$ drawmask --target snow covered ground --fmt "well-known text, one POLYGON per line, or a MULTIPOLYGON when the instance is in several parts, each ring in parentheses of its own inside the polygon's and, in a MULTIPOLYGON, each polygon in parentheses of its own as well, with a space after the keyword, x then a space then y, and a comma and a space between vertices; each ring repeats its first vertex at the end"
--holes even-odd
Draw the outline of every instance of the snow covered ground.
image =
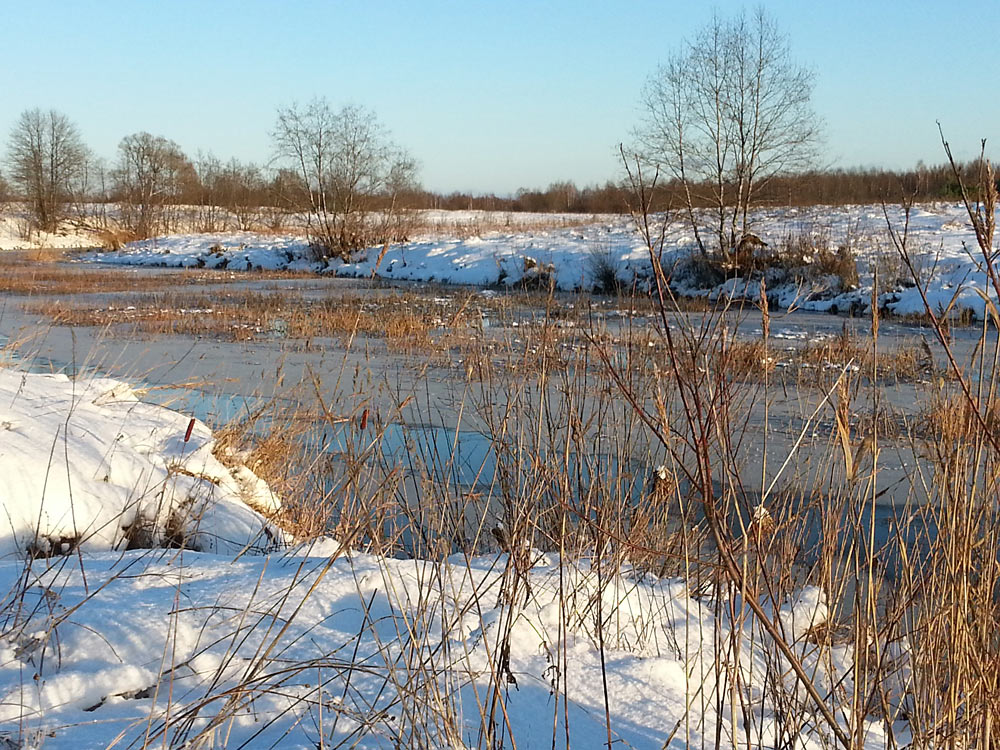
MULTIPOLYGON (((264 235, 237 233, 168 236, 129 245, 119 252, 90 254, 88 260, 119 264, 244 269, 293 269, 364 277, 475 285, 513 285, 528 280, 546 285, 550 276, 561 290, 591 289, 599 282, 601 269, 610 267, 623 284, 648 284, 651 273, 647 250, 628 217, 596 217, 597 221, 576 227, 548 228, 566 218, 559 214, 537 228, 513 232, 493 231, 466 238, 424 238, 391 247, 380 260, 381 247, 358 253, 350 263, 315 258, 302 235, 264 235)), ((845 289, 837 277, 816 273, 769 273, 767 296, 781 307, 823 311, 864 310, 869 304, 875 269, 880 276, 881 305, 898 314, 923 313, 923 303, 890 242, 881 205, 836 207, 784 208, 759 212, 754 226, 773 249, 792 237, 815 237, 833 252, 843 243, 849 246, 857 259, 859 282, 854 289, 845 289)), ((945 310, 953 301, 982 315, 986 305, 981 292, 989 293, 985 275, 966 252, 977 247, 963 208, 955 203, 917 206, 910 216, 909 243, 932 305, 945 310)), ((678 271, 673 280, 676 291, 689 296, 759 299, 759 282, 735 277, 710 287, 687 272, 678 271)), ((692 253, 695 241, 689 227, 678 220, 668 230, 663 262, 668 269, 692 253)), ((904 225, 900 207, 889 207, 890 219, 898 230, 904 225)), ((437 216, 438 227, 447 227, 447 220, 437 216)))
POLYGON ((122 549, 145 542, 165 543, 170 537, 186 539, 189 545, 205 551, 235 553, 248 547, 264 548, 282 543, 283 535, 260 515, 277 510, 279 502, 266 485, 236 460, 219 461, 210 430, 204 424, 167 409, 142 402, 127 384, 109 379, 73 380, 64 375, 27 374, 0 366, 0 558, 30 550, 42 556, 76 546, 86 550, 122 549))
POLYGON ((0 213, 0 251, 42 248, 81 248, 98 247, 101 243, 93 232, 68 227, 56 233, 40 232, 31 228, 27 217, 18 212, 12 213, 0 213))
MULTIPOLYGON (((0 204, 0 250, 26 250, 42 248, 89 248, 102 246, 104 242, 97 227, 104 226, 115 227, 120 216, 116 204, 83 204, 76 207, 74 220, 64 220, 58 232, 39 232, 32 227, 27 206, 21 203, 0 204)), ((545 213, 472 210, 429 210, 417 211, 416 223, 420 236, 429 237, 467 236, 474 233, 567 227, 583 224, 598 218, 608 219, 612 216, 589 216, 576 213, 545 213)), ((189 233, 206 224, 205 206, 172 206, 172 223, 178 234, 189 233)), ((304 214, 283 214, 281 223, 287 230, 286 238, 304 236, 308 226, 308 216, 304 214)), ((241 226, 236 216, 220 208, 213 208, 211 221, 223 227, 241 226)), ((240 233, 233 231, 225 234, 229 237, 240 233)))
MULTIPOLYGON (((299 544, 267 523, 255 509, 275 509, 279 501, 238 462, 219 463, 208 428, 174 411, 145 404, 122 382, 36 375, 0 369, 0 492, 5 522, 0 571, 0 747, 38 748, 171 747, 553 747, 599 748, 607 744, 637 748, 714 746, 717 728, 725 746, 822 748, 834 746, 829 731, 743 601, 717 608, 676 579, 661 579, 623 567, 598 569, 589 561, 533 552, 431 561, 388 559, 351 550, 331 539, 299 544), (143 539, 163 542, 171 525, 180 526, 188 548, 125 549, 129 528, 140 515, 152 531, 143 539), (72 554, 31 559, 23 552, 63 553, 80 539, 72 554)), ((846 726, 851 683, 852 646, 820 645, 811 628, 829 617, 821 591, 807 588, 764 610, 782 629, 819 691, 846 726)), ((905 745, 906 725, 874 717, 865 722, 865 748, 887 748, 890 730, 905 745)), ((899 682, 886 686, 891 707, 903 700, 899 682)))

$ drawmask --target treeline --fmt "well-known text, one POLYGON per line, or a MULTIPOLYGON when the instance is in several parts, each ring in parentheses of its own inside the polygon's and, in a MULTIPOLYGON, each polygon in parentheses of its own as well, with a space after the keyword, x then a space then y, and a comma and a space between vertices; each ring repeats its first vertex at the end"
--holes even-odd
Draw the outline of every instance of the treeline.
MULTIPOLYGON (((919 164, 912 170, 892 170, 877 168, 860 168, 817 170, 773 178, 756 193, 755 206, 794 206, 868 204, 886 201, 897 202, 904 196, 920 201, 955 200, 960 197, 960 186, 948 164, 929 166, 919 164)), ((627 211, 633 197, 623 184, 609 181, 603 185, 578 188, 571 182, 557 182, 544 189, 521 189, 511 196, 454 192, 447 194, 423 192, 407 198, 414 207, 426 209, 506 211, 511 212, 619 213, 627 211)), ((685 205, 682 187, 678 182, 666 182, 657 186, 653 202, 656 208, 685 205)), ((694 190, 694 203, 697 208, 715 205, 709 197, 711 186, 705 186, 700 190, 694 190)), ((971 162, 960 166, 966 184, 975 184, 979 163, 971 162)))
MULTIPOLYGON (((621 213, 629 210, 631 195, 622 183, 577 187, 572 181, 554 182, 544 189, 522 189, 511 195, 456 193, 440 194, 420 188, 414 161, 390 140, 371 111, 349 107, 334 112, 323 99, 279 111, 274 134, 276 161, 267 166, 204 155, 190 157, 174 141, 144 132, 123 137, 113 162, 94 158, 72 121, 56 111, 29 110, 21 114, 9 137, 0 182, 0 202, 18 200, 28 206, 32 228, 53 231, 67 218, 90 221, 129 240, 188 228, 198 231, 281 229, 292 214, 307 216, 307 228, 323 254, 344 254, 354 248, 406 238, 414 224, 401 218, 407 209, 479 210, 510 212, 621 213)), ((894 202, 905 196, 920 201, 953 200, 960 196, 960 185, 949 165, 918 165, 911 170, 861 169, 816 170, 772 178, 756 188, 754 206, 773 206, 894 202)), ((653 210, 684 205, 685 198, 681 183, 661 180, 653 194, 653 210)), ((715 185, 690 184, 695 207, 715 205, 715 185)), ((969 184, 976 184, 977 162, 961 165, 969 184)))
POLYGON ((408 197, 413 207, 422 209, 499 211, 508 212, 547 212, 591 214, 596 213, 618 213, 627 211, 628 204, 626 191, 621 184, 609 181, 602 186, 591 186, 579 188, 572 182, 559 182, 551 184, 545 190, 521 188, 512 195, 505 196, 488 193, 479 194, 455 192, 445 194, 423 191, 408 197))
POLYGON ((406 238, 411 226, 402 210, 421 191, 415 177, 415 161, 394 144, 371 111, 350 105, 335 111, 325 100, 317 99, 305 105, 279 109, 272 136, 275 163, 266 167, 236 160, 223 161, 211 155, 191 158, 172 140, 145 132, 124 136, 112 162, 94 157, 70 118, 54 110, 33 109, 23 112, 10 132, 4 162, 6 176, 0 174, 0 200, 18 200, 27 207, 26 240, 32 231, 54 232, 68 219, 99 230, 109 245, 182 230, 206 232, 264 228, 278 230, 293 213, 304 226, 318 259, 347 256, 357 248, 406 238))

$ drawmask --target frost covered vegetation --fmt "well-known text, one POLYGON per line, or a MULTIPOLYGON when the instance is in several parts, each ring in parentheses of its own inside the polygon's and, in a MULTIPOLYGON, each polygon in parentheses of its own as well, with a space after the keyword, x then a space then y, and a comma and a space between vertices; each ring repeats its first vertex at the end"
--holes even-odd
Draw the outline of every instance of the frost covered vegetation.
MULTIPOLYGON (((327 391, 314 373, 216 429, 147 400, 156 394, 106 378, 33 375, 17 357, 0 374, 0 496, 4 513, 0 639, 0 734, 13 747, 450 747, 997 748, 1000 641, 999 496, 995 478, 998 344, 992 295, 980 295, 984 321, 956 337, 923 284, 924 342, 888 340, 878 303, 860 333, 787 347, 793 335, 764 301, 768 284, 754 286, 757 300, 724 294, 695 314, 682 311, 662 267, 651 262, 650 296, 624 297, 621 309, 590 308, 570 319, 551 288, 522 297, 473 294, 443 300, 368 290, 367 308, 280 294, 229 293, 220 271, 194 270, 167 275, 165 284, 219 283, 213 298, 153 291, 150 280, 134 281, 132 310, 66 304, 95 280, 89 270, 43 268, 31 294, 24 264, 6 276, 18 298, 48 307, 61 298, 62 324, 227 340, 241 324, 259 343, 277 336, 307 355, 335 330, 344 388, 327 391), (377 383, 361 369, 383 341, 420 377, 377 383), (165 321, 196 320, 188 330, 165 321), (450 428, 427 428, 446 415, 450 428)), ((968 204, 983 273, 991 285, 994 196, 986 179, 968 204)), ((893 223, 899 267, 916 272, 912 228, 893 223)), ((630 239, 659 258, 656 230, 630 239)))

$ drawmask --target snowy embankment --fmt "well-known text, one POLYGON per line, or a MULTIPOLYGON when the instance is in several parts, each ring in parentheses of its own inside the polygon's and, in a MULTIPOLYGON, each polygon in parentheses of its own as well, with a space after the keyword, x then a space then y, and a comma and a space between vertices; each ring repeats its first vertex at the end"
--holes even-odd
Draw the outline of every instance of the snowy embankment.
MULTIPOLYGON (((0 563, 0 747, 34 748, 175 747, 551 747, 600 748, 609 741, 634 749, 715 745, 717 727, 724 747, 763 748, 794 735, 801 748, 830 747, 831 736, 781 656, 741 601, 721 607, 692 593, 678 579, 661 579, 623 567, 598 571, 587 559, 567 560, 551 554, 456 556, 436 562, 390 559, 351 551, 330 539, 275 550, 274 545, 292 542, 252 508, 274 509, 279 501, 243 467, 218 463, 208 428, 170 410, 141 403, 127 386, 112 380, 74 380, 0 370, 0 496, 7 526, 0 563), (170 542, 178 534, 184 548, 123 549, 170 542), (126 532, 141 517, 148 533, 142 537, 126 532)), ((851 686, 852 645, 828 645, 814 628, 829 617, 822 592, 808 587, 780 606, 762 605, 785 635, 818 690, 846 727, 851 686)), ((864 722, 864 748, 885 748, 892 730, 905 742, 905 726, 882 717, 864 722)), ((887 684, 889 707, 899 706, 899 684, 887 684)))
MULTIPOLYGON (((351 262, 317 258, 302 235, 273 236, 244 233, 168 236, 128 245, 119 252, 90 254, 88 260, 117 264, 236 269, 305 270, 366 278, 375 275, 387 279, 492 286, 535 282, 547 287, 550 277, 561 290, 589 290, 606 283, 608 269, 626 286, 637 283, 642 289, 650 284, 651 268, 646 248, 629 217, 607 218, 584 226, 488 233, 463 239, 422 239, 390 247, 383 257, 379 247, 357 253, 351 262)), ((769 299, 780 307, 824 311, 864 310, 869 306, 875 270, 880 274, 880 305, 897 314, 920 314, 925 308, 890 239, 881 205, 774 209, 758 212, 753 225, 772 252, 801 237, 833 252, 845 244, 857 262, 858 282, 847 287, 841 278, 818 270, 817 258, 806 253, 803 266, 790 269, 772 268, 765 274, 769 299)), ((985 274, 967 252, 977 248, 964 208, 955 203, 917 206, 910 215, 908 244, 933 307, 945 310, 952 302, 982 315, 986 306, 980 291, 988 292, 985 274)), ((686 224, 676 220, 667 230, 662 265, 673 272, 672 285, 681 295, 759 300, 758 279, 730 278, 721 283, 707 282, 683 262, 695 253, 694 235, 686 224)), ((905 218, 900 207, 889 207, 890 221, 901 232, 905 218)))
POLYGON ((108 379, 71 380, 65 375, 27 374, 0 367, 0 557, 29 551, 37 555, 55 554, 71 548, 103 550, 181 542, 196 549, 230 554, 244 549, 272 547, 282 542, 282 534, 260 514, 277 511, 278 501, 265 484, 237 461, 219 462, 210 430, 203 424, 168 409, 140 402, 128 384, 108 379))
POLYGON ((29 219, 23 213, 14 215, 0 215, 0 251, 33 249, 40 248, 66 248, 99 247, 101 243, 95 232, 75 228, 68 225, 59 231, 53 233, 40 231, 33 228, 29 219))
POLYGON ((260 235, 253 233, 227 233, 166 236, 129 244, 119 251, 87 254, 85 260, 112 264, 241 270, 301 270, 363 278, 375 275, 387 279, 488 286, 500 284, 512 285, 551 272, 559 289, 581 289, 593 284, 589 258, 597 252, 612 258, 622 276, 645 273, 649 266, 647 249, 625 218, 606 223, 556 230, 545 230, 459 239, 427 239, 391 246, 380 260, 381 247, 356 253, 354 262, 347 263, 331 259, 317 259, 306 238, 300 235, 260 235))

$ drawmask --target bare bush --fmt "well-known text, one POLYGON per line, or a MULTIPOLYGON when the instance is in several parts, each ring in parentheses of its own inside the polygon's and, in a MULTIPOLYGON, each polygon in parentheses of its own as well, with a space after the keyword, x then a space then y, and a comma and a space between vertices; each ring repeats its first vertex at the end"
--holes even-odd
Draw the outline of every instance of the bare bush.
POLYGON ((226 225, 226 217, 219 198, 218 183, 222 167, 220 160, 212 154, 200 155, 193 165, 196 172, 198 183, 198 199, 196 203, 196 227, 198 231, 208 233, 222 231, 226 225))
POLYGON ((261 207, 267 203, 266 183, 260 169, 254 164, 241 162, 233 158, 223 168, 218 179, 218 190, 221 204, 227 209, 236 229, 243 231, 250 230, 261 221, 262 214, 261 207))
POLYGON ((309 219, 308 230, 319 254, 348 258, 352 250, 405 239, 407 235, 407 224, 398 202, 401 192, 413 189, 416 170, 415 161, 393 142, 372 111, 349 105, 335 112, 324 99, 315 99, 305 106, 295 105, 279 110, 276 125, 272 135, 277 155, 296 171, 307 192, 309 219))
POLYGON ((140 238, 146 238, 161 232, 169 231, 173 224, 171 208, 176 206, 184 181, 192 182, 197 179, 193 166, 175 142, 143 132, 127 136, 120 141, 118 163, 113 173, 120 204, 120 220, 123 228, 140 238))
POLYGON ((590 250, 586 260, 587 267, 592 283, 592 290, 600 294, 619 294, 622 290, 622 284, 618 277, 618 264, 617 259, 613 252, 605 247, 598 247, 590 250))
POLYGON ((859 283, 859 276, 853 248, 849 237, 834 247, 827 231, 801 231, 790 235, 784 239, 782 244, 768 260, 768 265, 783 269, 801 280, 809 280, 825 276, 831 276, 835 278, 841 292, 856 289, 859 283))

